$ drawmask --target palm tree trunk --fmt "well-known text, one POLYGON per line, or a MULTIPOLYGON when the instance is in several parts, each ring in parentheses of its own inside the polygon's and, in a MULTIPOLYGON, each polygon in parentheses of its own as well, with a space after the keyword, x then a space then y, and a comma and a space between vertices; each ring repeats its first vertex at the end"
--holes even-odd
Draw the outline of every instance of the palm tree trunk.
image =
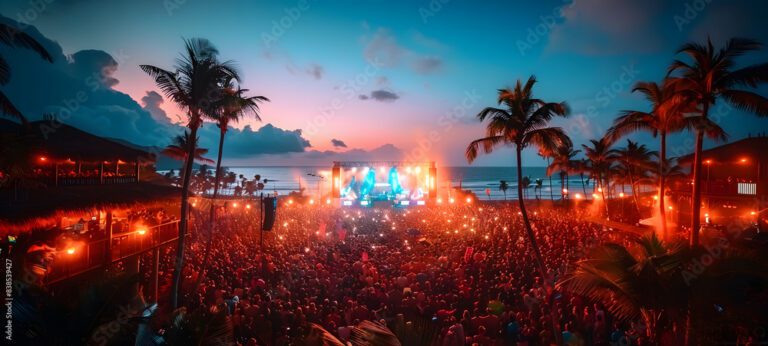
MULTIPOLYGON (((703 130, 697 130, 695 146, 693 169, 693 184, 691 212, 691 218, 690 243, 691 247, 698 247, 699 243, 700 214, 701 198, 701 183, 702 155, 703 137, 704 133, 703 130)), ((709 105, 706 100, 703 105, 702 116, 705 120, 708 116, 709 105)))
POLYGON ((660 154, 659 177, 659 208, 661 223, 662 235, 662 239, 667 240, 667 230, 664 195, 665 197, 665 174, 664 170, 666 158, 666 132, 661 131, 660 136, 660 154))
POLYGON ((192 292, 196 292, 207 271, 213 239, 214 234, 215 214, 215 205, 218 195, 220 182, 221 178, 220 174, 224 140, 226 130, 222 129, 220 132, 220 136, 217 159, 216 168, 215 181, 213 195, 209 212, 209 217, 208 238, 204 252, 204 256, 201 265, 201 269, 192 292))
MULTIPOLYGON (((633 196, 633 200, 638 214, 638 217, 640 217, 640 210, 636 187, 633 174, 629 172, 628 176, 631 186, 631 192, 633 196)), ((624 186, 622 183, 622 188, 623 190, 624 186)))
MULTIPOLYGON (((182 181, 182 191, 180 213, 179 232, 177 246, 175 265, 175 269, 173 273, 173 281, 171 291, 171 304, 174 309, 178 308, 178 298, 180 291, 184 256, 186 232, 188 228, 189 193, 192 171, 196 148, 197 132, 199 125, 191 120, 190 133, 190 141, 184 168, 184 177, 182 181)), ((192 114, 193 119, 198 117, 196 114, 192 114)))
POLYGON ((582 185, 583 192, 584 194, 585 199, 587 195, 585 182, 584 180, 584 176, 583 172, 581 173, 580 174, 580 178, 582 185))
MULTIPOLYGON (((548 176, 549 180, 549 184, 550 190, 551 200, 554 201, 554 193, 552 187, 552 178, 551 174, 549 175, 548 176)), ((548 168, 550 164, 550 160, 548 156, 547 158, 547 164, 548 168)))
POLYGON ((563 200, 565 199, 565 195, 563 192, 563 191, 565 188, 565 181, 564 177, 565 173, 562 171, 560 172, 561 188, 561 192, 560 190, 561 196, 561 200, 563 200))
POLYGON ((607 178, 605 177, 601 174, 599 174, 600 184, 600 189, 602 200, 606 213, 606 217, 610 217, 608 202, 605 196, 605 192, 608 187, 607 178))
MULTIPOLYGON (((521 182, 523 177, 522 173, 521 154, 522 148, 518 145, 516 149, 517 177, 518 202, 525 229, 526 234, 534 253, 537 266, 540 273, 545 290, 548 298, 552 296, 551 282, 542 257, 541 252, 532 229, 525 206, 523 190, 521 182)), ((550 313, 552 325, 553 337, 559 342, 561 335, 559 331, 559 324, 554 308, 551 308, 550 313)))

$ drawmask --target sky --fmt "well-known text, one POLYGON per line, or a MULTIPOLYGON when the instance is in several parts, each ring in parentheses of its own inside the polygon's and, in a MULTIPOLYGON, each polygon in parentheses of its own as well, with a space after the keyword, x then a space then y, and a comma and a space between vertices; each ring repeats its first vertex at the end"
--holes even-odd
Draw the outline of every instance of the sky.
MULTIPOLYGON (((327 165, 334 160, 434 160, 443 166, 467 166, 464 151, 469 142, 484 135, 483 126, 474 116, 486 106, 495 106, 497 90, 536 75, 535 96, 551 102, 567 102, 571 109, 570 118, 553 122, 565 129, 577 146, 601 135, 622 109, 649 110, 646 100, 630 90, 637 81, 661 81, 678 48, 685 42, 712 39, 718 46, 731 37, 749 37, 768 44, 768 33, 763 18, 768 8, 766 1, 691 0, 687 1, 580 0, 504 1, 423 0, 359 1, 245 1, 157 0, 153 1, 69 0, 6 0, 0 3, 0 20, 20 27, 40 40, 56 59, 51 65, 29 51, 0 46, 0 52, 11 64, 11 82, 0 87, 29 119, 41 119, 45 113, 54 113, 63 122, 102 135, 149 146, 163 146, 183 131, 184 113, 166 99, 139 65, 148 64, 170 69, 183 49, 183 38, 205 37, 219 49, 221 58, 234 61, 243 75, 242 86, 271 100, 261 105, 261 122, 246 118, 228 131, 224 152, 224 165, 327 165)), ((718 104, 713 110, 733 141, 768 129, 768 121, 718 104)), ((477 159, 475 166, 513 166, 513 150, 503 149, 477 159)), ((671 138, 669 151, 672 156, 687 154, 693 149, 692 134, 682 133, 671 138)), ((206 124, 201 131, 201 144, 215 156, 219 133, 215 125, 206 124)), ((742 64, 768 61, 768 48, 739 59, 742 64)), ((525 151, 524 161, 527 166, 545 165, 534 149, 525 151)), ((641 134, 630 137, 657 149, 656 139, 641 134)))

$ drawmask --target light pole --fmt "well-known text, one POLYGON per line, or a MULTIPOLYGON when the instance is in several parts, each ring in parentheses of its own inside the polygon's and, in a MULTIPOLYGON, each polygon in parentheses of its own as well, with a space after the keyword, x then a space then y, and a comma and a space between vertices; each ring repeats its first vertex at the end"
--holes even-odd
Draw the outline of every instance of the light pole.
POLYGON ((325 178, 324 176, 312 173, 307 173, 308 176, 312 176, 313 177, 318 178, 317 184, 318 186, 318 199, 321 199, 322 197, 321 189, 322 185, 321 182, 325 180, 325 178))

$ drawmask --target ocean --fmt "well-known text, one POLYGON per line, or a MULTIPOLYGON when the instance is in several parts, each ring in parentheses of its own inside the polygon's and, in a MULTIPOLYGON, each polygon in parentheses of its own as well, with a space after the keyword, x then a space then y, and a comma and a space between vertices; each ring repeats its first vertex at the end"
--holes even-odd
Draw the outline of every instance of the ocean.
MULTIPOLYGON (((472 190, 480 199, 501 200, 505 198, 504 193, 499 188, 500 180, 506 180, 508 184, 506 199, 517 199, 517 183, 515 167, 438 167, 437 180, 439 191, 447 191, 448 188, 461 186, 463 190, 472 190), (486 193, 486 189, 490 191, 490 197, 486 193)), ((310 166, 276 167, 272 165, 262 167, 229 167, 228 170, 251 179, 258 174, 263 179, 269 179, 264 191, 276 191, 281 195, 304 188, 307 194, 318 195, 326 194, 331 188, 330 176, 331 172, 330 167, 310 166), (311 175, 328 177, 323 179, 311 175)), ((526 198, 533 199, 538 194, 544 199, 550 199, 550 191, 558 198, 560 194, 561 185, 559 175, 552 175, 552 190, 550 190, 550 182, 547 176, 545 167, 523 167, 523 176, 528 176, 531 180, 531 184, 526 193, 526 198), (542 179, 542 190, 534 189, 536 179, 542 179)), ((573 193, 582 193, 582 183, 579 175, 569 177, 567 183, 573 193)), ((591 189, 588 184, 587 191, 591 194, 591 189)), ((158 171, 163 174, 168 171, 158 171)))

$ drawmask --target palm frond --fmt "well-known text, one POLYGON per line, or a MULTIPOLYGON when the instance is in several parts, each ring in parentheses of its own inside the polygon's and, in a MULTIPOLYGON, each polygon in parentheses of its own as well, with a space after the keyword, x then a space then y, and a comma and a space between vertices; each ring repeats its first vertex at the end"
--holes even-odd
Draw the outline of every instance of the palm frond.
POLYGON ((469 163, 471 163, 476 159, 478 155, 478 151, 481 150, 485 153, 491 153, 496 145, 500 144, 505 142, 505 137, 499 135, 487 137, 472 141, 468 146, 466 150, 465 155, 469 163))
POLYGON ((53 62, 53 58, 41 44, 30 35, 10 25, 6 24, 0 23, 0 42, 6 45, 29 49, 33 50, 40 55, 40 57, 49 62, 53 62))
POLYGON ((768 98, 753 92, 741 90, 729 89, 731 90, 723 90, 720 95, 730 104, 736 108, 748 112, 753 113, 759 116, 768 116, 768 98))

